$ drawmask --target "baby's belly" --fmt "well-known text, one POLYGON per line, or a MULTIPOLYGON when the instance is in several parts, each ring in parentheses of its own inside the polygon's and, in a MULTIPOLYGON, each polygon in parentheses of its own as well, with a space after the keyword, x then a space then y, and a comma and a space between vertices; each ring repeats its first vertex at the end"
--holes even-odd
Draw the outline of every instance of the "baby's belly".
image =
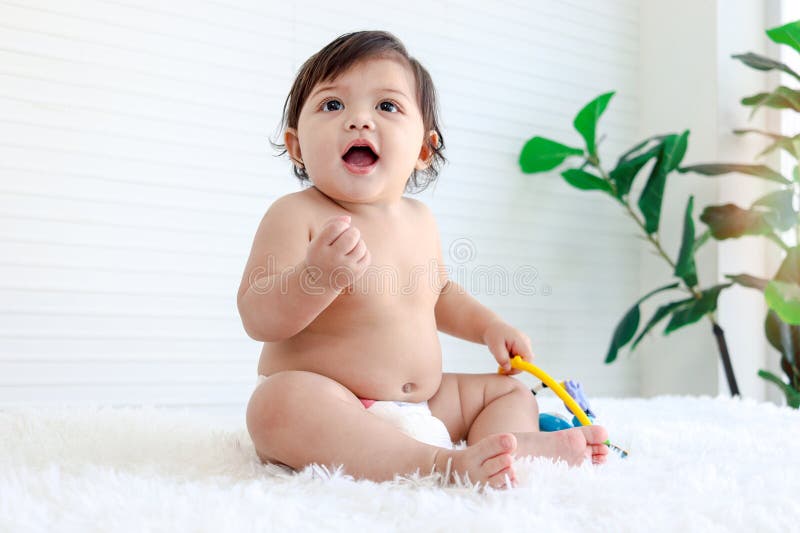
POLYGON ((275 343, 265 343, 259 364, 259 374, 267 375, 286 370, 303 370, 319 373, 337 381, 361 398, 418 402, 427 400, 439 389, 442 373, 441 349, 433 316, 415 321, 392 321, 384 325, 374 325, 361 331, 304 331, 290 339, 275 343))

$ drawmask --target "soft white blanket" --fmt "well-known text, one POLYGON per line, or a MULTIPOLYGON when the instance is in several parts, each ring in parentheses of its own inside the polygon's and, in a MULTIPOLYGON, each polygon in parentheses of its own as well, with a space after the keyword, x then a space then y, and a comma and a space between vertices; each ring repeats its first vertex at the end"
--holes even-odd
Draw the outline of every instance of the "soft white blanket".
MULTIPOLYGON (((413 478, 378 484, 311 467, 297 474, 258 463, 240 413, 225 424, 187 413, 153 409, 6 409, 0 413, 0 531, 188 531, 239 532, 272 530, 409 531, 796 531, 800 530, 800 413, 768 404, 719 398, 660 397, 652 400, 595 399, 591 403, 614 440, 631 450, 629 459, 612 458, 606 465, 573 468, 543 460, 518 459, 516 466, 520 487, 503 491, 480 491, 470 487, 441 487, 433 477, 413 478)), ((557 401, 545 399, 545 410, 565 412, 557 401)))

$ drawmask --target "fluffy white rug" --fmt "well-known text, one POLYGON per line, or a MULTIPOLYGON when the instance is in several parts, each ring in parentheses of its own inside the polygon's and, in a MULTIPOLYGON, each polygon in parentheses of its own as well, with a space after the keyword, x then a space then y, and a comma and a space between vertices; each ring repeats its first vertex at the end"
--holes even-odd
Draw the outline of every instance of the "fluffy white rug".
MULTIPOLYGON (((800 412, 765 404, 721 398, 660 397, 650 400, 594 398, 592 404, 615 441, 631 450, 629 459, 612 458, 605 466, 573 468, 543 460, 518 459, 516 466, 520 487, 504 491, 478 491, 468 487, 440 487, 434 478, 412 478, 379 485, 315 467, 296 474, 258 463, 240 414, 224 423, 209 424, 209 418, 169 410, 147 409, 6 409, 0 413, 0 531, 262 531, 266 530, 417 531, 797 531, 800 526, 800 412)), ((565 412, 557 401, 545 399, 544 410, 565 412)))

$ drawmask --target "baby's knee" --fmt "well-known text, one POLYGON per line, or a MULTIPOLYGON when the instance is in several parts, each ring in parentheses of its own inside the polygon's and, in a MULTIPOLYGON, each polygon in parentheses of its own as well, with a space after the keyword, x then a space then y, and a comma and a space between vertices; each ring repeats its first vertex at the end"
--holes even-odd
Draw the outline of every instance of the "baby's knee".
POLYGON ((255 440, 258 434, 265 433, 290 426, 290 421, 298 417, 312 405, 338 397, 351 400, 357 405, 360 405, 354 395, 338 382, 314 372, 302 371, 283 371, 271 375, 257 386, 248 402, 246 417, 248 429, 255 440))
POLYGON ((281 419, 285 419, 290 406, 297 404, 297 397, 303 391, 302 379, 293 372, 280 372, 270 376, 256 387, 249 400, 246 411, 246 425, 253 439, 258 445, 259 437, 270 431, 281 423, 281 419))
POLYGON ((291 371, 285 371, 273 374, 259 384, 252 394, 247 407, 247 420, 248 426, 255 425, 261 426, 272 425, 273 420, 276 416, 281 417, 293 406, 302 405, 301 399, 308 394, 309 380, 305 374, 312 374, 307 372, 291 371))
POLYGON ((303 405, 299 398, 307 388, 304 383, 307 379, 298 372, 288 371, 274 374, 269 377, 258 385, 251 396, 246 409, 246 426, 255 447, 259 459, 264 462, 279 462, 274 459, 275 453, 274 444, 280 440, 281 429, 288 426, 293 417, 292 410, 293 406, 303 405))
POLYGON ((533 397, 533 395, 528 388, 522 381, 511 376, 497 375, 496 378, 497 386, 506 394, 517 394, 533 397))

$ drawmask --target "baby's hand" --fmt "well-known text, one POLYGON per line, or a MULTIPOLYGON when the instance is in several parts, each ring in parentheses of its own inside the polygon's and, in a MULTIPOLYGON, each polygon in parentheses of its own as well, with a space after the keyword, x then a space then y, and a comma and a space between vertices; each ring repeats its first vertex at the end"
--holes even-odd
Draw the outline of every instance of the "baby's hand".
POLYGON ((351 285, 361 277, 371 261, 370 253, 357 228, 350 225, 351 218, 347 216, 336 216, 328 219, 322 229, 308 245, 305 264, 313 269, 312 275, 315 279, 338 292, 351 285))
POLYGON ((488 347, 505 374, 512 375, 519 373, 520 371, 511 367, 510 361, 510 357, 516 355, 521 356, 523 360, 530 362, 533 360, 533 356, 530 338, 520 331, 501 320, 497 320, 490 323, 487 327, 483 335, 483 341, 488 347))

